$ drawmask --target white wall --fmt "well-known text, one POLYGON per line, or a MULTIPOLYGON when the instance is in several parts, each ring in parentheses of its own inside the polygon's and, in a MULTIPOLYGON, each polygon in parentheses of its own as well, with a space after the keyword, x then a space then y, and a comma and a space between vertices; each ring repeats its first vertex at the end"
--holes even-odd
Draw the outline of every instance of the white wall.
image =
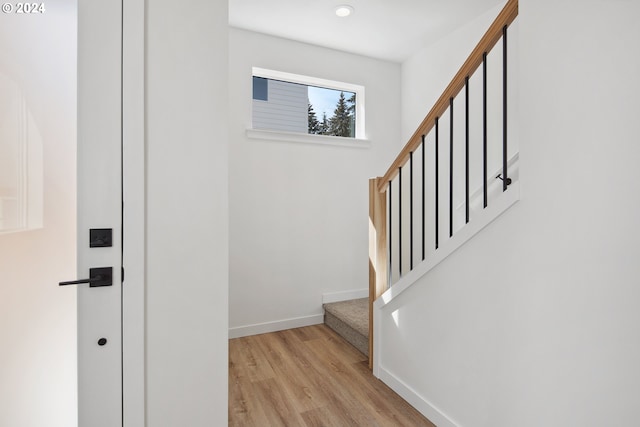
MULTIPOLYGON (((31 113, 32 125, 37 126, 42 138, 44 165, 44 226, 36 230, 0 235, 0 425, 28 427, 69 427, 77 424, 76 323, 76 288, 58 288, 57 282, 75 278, 76 212, 76 1, 58 1, 53 4, 47 3, 46 15, 0 14, 0 72, 20 87, 31 113)), ((7 93, 0 93, 0 105, 6 100, 7 93)), ((6 140, 0 140, 0 144, 11 144, 6 140)))
POLYGON ((640 297, 639 237, 640 200, 638 194, 640 146, 636 143, 640 128, 640 94, 638 44, 640 29, 635 21, 640 12, 637 1, 587 1, 577 7, 571 1, 521 0, 519 23, 520 59, 520 178, 523 200, 382 310, 384 346, 380 360, 383 368, 460 426, 571 426, 635 425, 640 414, 637 403, 640 398, 640 314, 636 305, 640 297))
MULTIPOLYGON (((407 141, 428 113, 491 24, 504 5, 499 5, 489 10, 467 24, 457 29, 449 35, 422 49, 414 54, 402 64, 401 85, 402 90, 401 119, 403 142, 407 141)), ((472 90, 481 84, 481 79, 477 85, 472 85, 472 90)), ((495 61, 501 61, 500 55, 495 61)), ((494 68, 489 66, 490 71, 494 68)))
POLYGON ((228 370, 227 341, 228 319, 228 200, 227 53, 228 49, 227 0, 193 1, 179 4, 165 0, 149 0, 147 4, 146 118, 147 146, 147 267, 146 323, 147 424, 151 426, 227 426, 227 392, 228 370))
MULTIPOLYGON (((383 173, 400 148, 400 65, 231 28, 230 36, 230 138, 230 324, 232 328, 297 318, 317 320, 321 311, 322 293, 368 288, 368 178, 383 173), (366 86, 366 136, 370 141, 369 149, 253 139, 246 137, 246 129, 251 128, 252 70, 253 66, 366 86)), ((269 327, 276 329, 283 325, 277 322, 269 327)))

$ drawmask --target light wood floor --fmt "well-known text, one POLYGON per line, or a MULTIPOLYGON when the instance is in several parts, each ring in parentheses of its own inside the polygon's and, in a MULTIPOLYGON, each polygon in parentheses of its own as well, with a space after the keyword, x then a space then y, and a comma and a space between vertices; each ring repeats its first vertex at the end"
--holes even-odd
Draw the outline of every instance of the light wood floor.
POLYGON ((229 340, 229 425, 262 427, 283 426, 303 427, 308 426, 435 426, 384 384, 375 378, 368 369, 367 358, 323 324, 308 327, 229 340))

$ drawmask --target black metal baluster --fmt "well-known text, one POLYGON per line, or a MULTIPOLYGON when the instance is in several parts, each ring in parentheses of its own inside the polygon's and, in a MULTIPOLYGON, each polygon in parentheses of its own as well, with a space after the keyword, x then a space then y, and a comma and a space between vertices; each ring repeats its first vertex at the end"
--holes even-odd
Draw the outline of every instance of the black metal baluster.
POLYGON ((488 198, 487 165, 487 54, 485 51, 483 54, 483 177, 484 175, 483 182, 483 207, 486 208, 488 204, 488 198))
POLYGON ((422 176, 422 222, 421 226, 422 234, 422 260, 425 261, 425 234, 426 236, 425 227, 425 135, 422 135, 422 172, 421 170, 422 176))
POLYGON ((503 186, 503 192, 506 191, 509 183, 507 172, 507 96, 507 28, 506 24, 503 28, 503 163, 503 169, 502 178, 503 186))
POLYGON ((469 223, 469 79, 468 75, 465 79, 465 219, 465 223, 469 223))
POLYGON ((389 195, 388 212, 388 233, 389 237, 388 244, 388 277, 389 275, 388 284, 391 285, 392 283, 392 248, 393 242, 392 240, 393 236, 392 229, 393 231, 392 222, 392 180, 389 180, 388 191, 389 195))
POLYGON ((413 152, 410 152, 410 240, 410 272, 413 268, 413 237, 414 239, 413 232, 413 152))
POLYGON ((436 117, 435 122, 435 249, 438 249, 439 242, 438 241, 439 231, 438 233, 439 225, 439 161, 439 157, 438 153, 439 143, 439 117, 436 117))
POLYGON ((454 131, 453 101, 453 96, 450 99, 450 161, 449 168, 450 172, 449 187, 449 237, 451 238, 453 235, 453 172, 454 154, 453 147, 454 137, 453 139, 454 131))
POLYGON ((403 277, 402 276, 402 166, 399 166, 399 187, 398 191, 399 205, 399 212, 398 216, 399 226, 398 237, 399 243, 398 254, 399 274, 399 278, 403 277))

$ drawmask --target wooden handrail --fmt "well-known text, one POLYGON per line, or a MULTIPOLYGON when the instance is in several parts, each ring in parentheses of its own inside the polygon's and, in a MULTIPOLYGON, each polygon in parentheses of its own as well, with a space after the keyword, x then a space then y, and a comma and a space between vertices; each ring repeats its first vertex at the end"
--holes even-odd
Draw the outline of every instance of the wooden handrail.
POLYGON ((422 143, 422 135, 426 135, 434 126, 436 117, 441 117, 448 108, 450 98, 454 98, 464 87, 466 77, 471 76, 482 63, 484 54, 489 52, 502 36, 503 27, 510 25, 518 15, 518 0, 509 0, 475 48, 417 129, 383 177, 378 182, 378 192, 385 191, 389 183, 398 173, 399 167, 403 166, 408 160, 411 152, 415 151, 422 143))

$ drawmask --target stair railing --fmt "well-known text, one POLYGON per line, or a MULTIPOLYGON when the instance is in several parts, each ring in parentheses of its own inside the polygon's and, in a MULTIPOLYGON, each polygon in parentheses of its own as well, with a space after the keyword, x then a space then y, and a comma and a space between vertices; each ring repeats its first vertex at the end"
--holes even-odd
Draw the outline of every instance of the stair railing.
POLYGON ((439 122, 448 110, 449 132, 449 187, 448 201, 449 213, 448 224, 449 238, 454 236, 454 136, 454 101, 464 88, 465 108, 465 183, 464 187, 465 225, 470 221, 469 153, 469 79, 482 64, 483 71, 482 168, 484 178, 483 189, 483 209, 488 205, 489 176, 487 166, 487 55, 498 42, 502 39, 502 172, 496 178, 502 180, 502 191, 506 192, 511 181, 508 174, 507 107, 507 30, 518 14, 518 0, 509 0, 455 76, 384 175, 369 181, 369 329, 369 367, 373 368, 373 304, 389 287, 396 270, 398 278, 403 276, 403 246, 409 246, 409 270, 414 270, 414 153, 420 152, 422 186, 420 197, 421 222, 420 263, 426 259, 425 214, 425 151, 427 139, 431 132, 435 132, 433 162, 435 224, 432 243, 436 251, 443 240, 439 233, 441 219, 439 215, 440 205, 439 183, 440 131, 439 122), (409 200, 403 201, 403 168, 409 168, 409 200), (403 221, 408 214, 403 215, 402 209, 408 202, 409 242, 402 243, 402 239, 406 232, 403 228, 403 221), (397 202, 397 217, 394 222, 392 205, 397 202), (397 250, 392 251, 395 239, 397 250), (393 183, 398 180, 395 193, 393 183))

